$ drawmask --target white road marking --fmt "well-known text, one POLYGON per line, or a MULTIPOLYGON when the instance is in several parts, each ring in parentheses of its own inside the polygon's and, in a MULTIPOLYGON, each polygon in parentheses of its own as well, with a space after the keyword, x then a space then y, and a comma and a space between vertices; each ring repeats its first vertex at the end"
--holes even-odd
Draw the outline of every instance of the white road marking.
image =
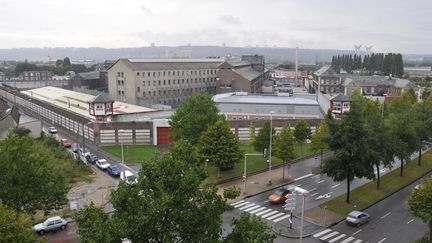
POLYGON ((283 215, 285 215, 285 213, 280 213, 278 214, 277 214, 267 218, 267 220, 272 220, 279 217, 283 215))
POLYGON ((315 193, 310 196, 312 197, 316 195, 320 193, 315 193))
POLYGON ((245 201, 243 200, 233 203, 231 203, 231 206, 233 206, 241 203, 245 201))
POLYGON ((339 186, 340 184, 341 183, 334 185, 333 184, 332 188, 335 188, 339 186))
POLYGON ((289 213, 288 215, 286 215, 282 217, 278 218, 272 221, 276 223, 280 221, 289 217, 290 217, 289 213))
POLYGON ((252 214, 256 213, 265 209, 267 208, 265 207, 261 207, 261 208, 254 210, 248 213, 252 214))
POLYGON ((346 236, 347 235, 343 234, 338 236, 337 237, 332 239, 332 240, 329 241, 329 243, 332 243, 346 236))
POLYGON ((248 212, 259 207, 260 207, 260 205, 256 205, 252 207, 245 210, 243 211, 248 212))
POLYGON ((251 203, 249 202, 245 202, 238 204, 233 207, 236 208, 246 205, 251 203))
POLYGON ((262 218, 266 218, 272 215, 279 213, 278 211, 273 211, 271 212, 270 212, 266 214, 261 216, 262 218))
POLYGON ((384 238, 377 243, 380 243, 386 240, 386 238, 384 238))
POLYGON ((324 230, 320 232, 313 235, 313 237, 318 238, 320 236, 332 231, 331 229, 327 229, 325 230, 324 230))
POLYGON ((413 219, 411 219, 411 220, 406 223, 409 224, 415 220, 413 219))
POLYGON ((317 190, 317 188, 312 188, 314 189, 310 189, 309 192, 311 192, 317 190))
POLYGON ((338 234, 339 234, 339 232, 335 232, 337 231, 333 232, 320 238, 321 240, 325 240, 334 236, 338 234))
POLYGON ((295 186, 298 187, 302 186, 302 184, 298 184, 298 185, 295 186))
POLYGON ((363 240, 359 240, 359 239, 353 242, 354 243, 361 243, 362 241, 363 240))
POLYGON ((259 216, 270 211, 272 211, 272 209, 269 209, 265 210, 256 214, 256 216, 259 216))
POLYGON ((342 243, 347 243, 355 239, 354 237, 350 237, 341 242, 342 243))
POLYGON ((295 179, 293 180, 296 181, 309 177, 313 175, 314 174, 308 174, 303 176, 302 176, 295 179))
POLYGON ((268 200, 264 201, 264 203, 266 203, 270 201, 271 200, 268 200))
POLYGON ((244 206, 238 209, 243 210, 247 208, 255 206, 254 202, 253 204, 252 202, 251 204, 244 206))
POLYGON ((317 182, 319 184, 325 181, 326 180, 321 180, 317 182))
POLYGON ((362 231, 362 229, 361 229, 357 231, 352 234, 353 235, 354 235, 362 231))
POLYGON ((386 217, 392 213, 390 212, 388 212, 388 213, 382 216, 381 219, 385 218, 386 217))

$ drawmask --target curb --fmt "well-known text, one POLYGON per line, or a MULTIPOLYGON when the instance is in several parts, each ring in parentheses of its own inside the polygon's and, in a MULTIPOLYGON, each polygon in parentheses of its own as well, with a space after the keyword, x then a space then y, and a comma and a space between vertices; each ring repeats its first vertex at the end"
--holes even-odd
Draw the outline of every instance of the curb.
MULTIPOLYGON (((288 238, 294 239, 298 239, 300 238, 300 234, 299 236, 290 236, 286 234, 280 233, 273 227, 277 224, 279 223, 274 223, 272 226, 272 231, 276 233, 278 235, 288 238)), ((303 235, 302 238, 306 238, 312 236, 316 231, 313 232, 308 234, 303 235)), ((293 216, 296 218, 300 218, 298 217, 297 216, 293 214, 293 216)))

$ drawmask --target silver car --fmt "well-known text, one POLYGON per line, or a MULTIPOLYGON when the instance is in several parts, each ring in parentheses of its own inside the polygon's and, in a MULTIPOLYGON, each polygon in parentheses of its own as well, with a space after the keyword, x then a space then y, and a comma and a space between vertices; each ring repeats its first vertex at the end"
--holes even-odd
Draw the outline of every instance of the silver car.
POLYGON ((346 223, 349 225, 357 226, 356 227, 369 221, 370 217, 370 216, 368 213, 359 211, 351 211, 346 218, 346 223))
POLYGON ((43 234, 46 232, 51 231, 55 231, 61 229, 65 229, 67 225, 67 221, 62 218, 58 216, 53 217, 49 218, 44 222, 33 226, 33 230, 38 233, 42 235, 43 234))

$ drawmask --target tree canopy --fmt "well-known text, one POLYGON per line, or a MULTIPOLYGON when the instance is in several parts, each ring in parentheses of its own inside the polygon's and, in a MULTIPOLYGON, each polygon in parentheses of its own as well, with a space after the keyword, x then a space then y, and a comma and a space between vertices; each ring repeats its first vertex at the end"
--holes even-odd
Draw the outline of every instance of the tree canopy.
POLYGON ((84 243, 103 242, 113 242, 113 238, 115 234, 112 233, 112 226, 107 214, 101 209, 96 207, 92 202, 91 204, 82 209, 76 213, 74 217, 78 225, 78 229, 77 232, 80 237, 80 242, 84 243))
POLYGON ((207 130, 209 126, 216 122, 219 117, 218 113, 218 109, 215 104, 211 98, 208 94, 199 94, 190 97, 179 107, 171 117, 170 124, 173 130, 172 137, 174 140, 178 140, 182 139, 188 141, 193 145, 197 144, 202 133, 207 130))
POLYGON ((199 156, 203 162, 208 159, 208 161, 214 164, 219 168, 223 170, 233 168, 234 164, 242 159, 242 153, 240 149, 240 143, 237 137, 234 135, 226 121, 222 118, 221 118, 213 124, 209 126, 208 130, 203 133, 201 137, 199 142, 198 149, 199 156))
POLYGON ((260 220, 257 216, 251 215, 248 213, 242 213, 238 219, 234 219, 233 222, 234 227, 232 233, 227 236, 223 241, 225 243, 235 243, 239 242, 258 243, 272 243, 276 239, 276 235, 267 225, 267 224, 260 220))
POLYGON ((8 208, 0 202, 0 236, 1 242, 35 242, 35 235, 31 228, 31 225, 28 219, 23 214, 19 214, 12 210, 8 208))
POLYGON ((307 123, 303 120, 299 120, 296 125, 293 133, 295 140, 299 143, 305 143, 306 139, 310 138, 311 135, 311 131, 307 123))
MULTIPOLYGON (((294 141, 290 126, 287 124, 281 131, 278 135, 275 136, 274 147, 273 146, 274 152, 274 156, 281 159, 284 163, 289 163, 287 162, 293 159, 294 159, 294 141)), ((283 177, 281 178, 285 179, 285 166, 283 169, 283 177)))
MULTIPOLYGON (((263 124, 263 126, 259 131, 256 137, 255 136, 254 144, 255 150, 259 152, 264 152, 264 149, 268 149, 270 144, 270 123, 271 122, 267 121, 263 124)), ((275 134, 275 130, 272 126, 272 133, 273 135, 275 134)))
POLYGON ((408 200, 408 205, 410 206, 410 210, 413 215, 420 218, 429 225, 429 239, 432 240, 432 177, 430 177, 423 182, 422 182, 418 188, 414 189, 411 195, 408 200))
POLYGON ((311 150, 316 152, 320 151, 320 168, 322 168, 322 163, 323 151, 328 148, 327 142, 326 141, 329 135, 329 130, 327 125, 326 120, 322 120, 319 125, 316 131, 311 137, 311 150))
POLYGON ((36 210, 44 210, 46 214, 49 210, 56 209, 60 209, 67 201, 66 195, 68 187, 63 176, 56 173, 52 170, 55 159, 51 155, 48 150, 43 148, 35 143, 34 139, 28 136, 24 136, 20 137, 10 132, 6 139, 0 141, 0 180, 0 199, 6 206, 18 212, 25 212, 29 214, 34 214, 36 210))

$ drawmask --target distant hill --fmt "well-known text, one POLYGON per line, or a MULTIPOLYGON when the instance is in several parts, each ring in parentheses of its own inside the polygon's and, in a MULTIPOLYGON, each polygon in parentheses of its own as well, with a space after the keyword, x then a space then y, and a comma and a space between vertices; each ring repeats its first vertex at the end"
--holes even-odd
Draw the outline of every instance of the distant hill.
MULTIPOLYGON (((204 58, 212 56, 217 56, 224 57, 228 55, 239 57, 246 54, 250 55, 254 54, 265 55, 267 62, 279 63, 288 62, 293 62, 295 58, 295 48, 279 48, 257 47, 233 47, 211 46, 179 46, 177 47, 154 46, 150 47, 124 48, 116 48, 112 49, 102 48, 31 48, 0 49, 0 60, 14 60, 21 61, 25 60, 34 61, 44 61, 62 59, 67 56, 73 61, 84 60, 102 61, 105 60, 115 60, 119 58, 164 58, 171 57, 173 53, 184 51, 184 53, 191 53, 191 58, 204 58)), ((333 55, 342 54, 354 54, 354 51, 348 50, 316 49, 299 49, 299 62, 312 64, 326 62, 330 62, 333 55)), ((428 58, 432 58, 432 55, 404 55, 404 58, 415 59, 428 58)))

